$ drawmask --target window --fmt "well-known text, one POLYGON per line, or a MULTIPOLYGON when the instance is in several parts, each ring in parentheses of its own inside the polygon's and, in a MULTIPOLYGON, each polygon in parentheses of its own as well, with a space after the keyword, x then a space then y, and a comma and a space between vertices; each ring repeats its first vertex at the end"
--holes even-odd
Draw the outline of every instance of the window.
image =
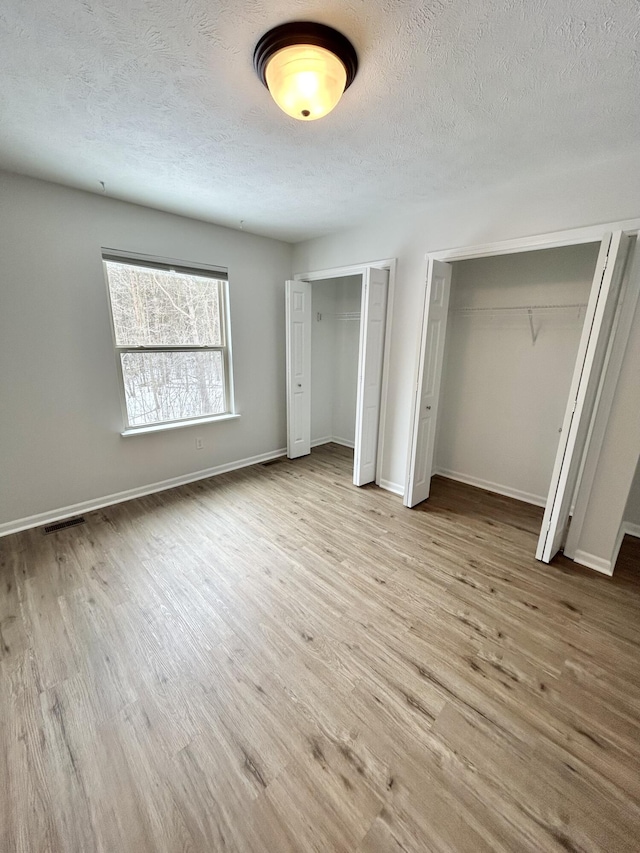
POLYGON ((154 427, 175 426, 199 419, 211 419, 232 415, 231 359, 228 314, 228 285, 226 272, 181 267, 166 263, 148 262, 104 254, 103 258, 109 291, 114 339, 123 393, 126 422, 125 432, 154 427))

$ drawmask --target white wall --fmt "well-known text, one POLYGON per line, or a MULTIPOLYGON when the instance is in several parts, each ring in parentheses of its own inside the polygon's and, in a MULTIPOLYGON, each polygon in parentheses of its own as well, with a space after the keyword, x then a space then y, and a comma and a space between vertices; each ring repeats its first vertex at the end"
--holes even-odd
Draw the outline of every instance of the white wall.
POLYGON ((389 385, 381 477, 403 488, 405 478, 411 404, 415 382, 415 367, 424 295, 425 253, 455 246, 465 246, 640 216, 640 176, 634 152, 627 157, 594 163, 573 171, 552 172, 523 183, 508 174, 503 184, 485 192, 466 193, 444 205, 429 206, 428 199, 417 199, 415 206, 408 208, 404 217, 387 217, 382 207, 375 210, 369 223, 350 230, 298 244, 294 248, 294 272, 327 269, 394 257, 398 258, 390 346, 389 385))
POLYGON ((312 348, 311 443, 333 440, 353 447, 355 429, 355 417, 360 321, 355 318, 346 318, 341 315, 359 313, 361 306, 361 275, 312 282, 312 348))
POLYGON ((494 308, 533 305, 587 303, 598 252, 598 243, 454 263, 436 451, 436 468, 442 473, 540 505, 545 504, 585 313, 572 310, 533 312, 535 339, 533 343, 527 313, 457 313, 457 307, 494 308))
POLYGON ((0 172, 0 367, 0 524, 283 448, 286 444, 284 363, 284 282, 291 273, 291 246, 283 243, 18 176, 0 172), (122 423, 101 256, 102 246, 191 262, 227 266, 229 271, 235 383, 238 420, 133 437, 121 438, 122 423), (195 436, 203 437, 204 450, 195 449, 195 436))

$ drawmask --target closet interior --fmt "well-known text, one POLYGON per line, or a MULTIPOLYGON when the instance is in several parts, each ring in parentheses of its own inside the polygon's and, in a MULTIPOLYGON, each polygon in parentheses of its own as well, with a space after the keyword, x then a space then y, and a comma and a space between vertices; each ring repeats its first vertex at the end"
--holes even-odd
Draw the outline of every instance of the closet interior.
POLYGON ((622 566, 632 570, 632 576, 637 583, 639 578, 640 560, 640 461, 636 468, 629 495, 627 501, 620 533, 620 551, 616 556, 615 570, 622 566))
POLYGON ((579 245, 453 262, 433 472, 447 477, 542 506, 546 502, 599 249, 597 242, 579 245))
POLYGON ((350 448, 354 448, 361 314, 362 274, 311 282, 312 325, 311 334, 311 447, 333 442, 350 448))
POLYGON ((640 537, 640 464, 638 464, 635 473, 627 503, 624 518, 625 525, 631 530, 636 537, 640 537))

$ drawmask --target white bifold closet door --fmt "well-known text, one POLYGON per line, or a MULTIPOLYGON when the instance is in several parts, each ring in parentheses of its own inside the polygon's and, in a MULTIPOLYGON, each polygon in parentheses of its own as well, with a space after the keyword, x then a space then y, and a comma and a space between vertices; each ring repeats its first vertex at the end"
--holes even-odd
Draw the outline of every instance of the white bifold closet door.
POLYGON ((361 317, 354 454, 354 470, 353 481, 355 485, 361 486, 374 481, 376 474, 384 354, 389 272, 383 269, 367 268, 363 276, 361 310, 361 317))
POLYGON ((404 506, 412 507, 429 497, 434 454, 438 408, 444 353, 446 327, 452 275, 452 264, 429 259, 427 277, 423 323, 418 366, 417 385, 412 416, 408 463, 404 497, 404 506))
POLYGON ((286 281, 286 352, 287 412, 287 456, 293 459, 310 453, 311 435, 311 283, 302 281, 286 281))
MULTIPOLYGON (((385 338, 389 272, 381 269, 367 268, 363 275, 361 324, 360 329, 353 482, 359 487, 373 481, 376 475, 385 338)), ((289 458, 296 458, 311 453, 311 338, 312 332, 311 309, 311 283, 302 281, 286 281, 286 369, 287 391, 287 454, 289 458)))
POLYGON ((563 546, 584 450, 591 421, 618 299, 629 241, 621 231, 604 236, 600 249, 570 390, 541 530, 535 558, 548 563, 563 546))

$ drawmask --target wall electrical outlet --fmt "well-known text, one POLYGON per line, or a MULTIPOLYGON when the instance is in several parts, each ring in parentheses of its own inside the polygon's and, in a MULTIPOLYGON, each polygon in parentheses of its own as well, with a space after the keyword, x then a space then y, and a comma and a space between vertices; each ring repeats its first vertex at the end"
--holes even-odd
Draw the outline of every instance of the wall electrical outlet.
POLYGON ((203 439, 199 437, 198 436, 195 440, 195 445, 196 449, 203 449, 204 445, 203 443, 203 439))

